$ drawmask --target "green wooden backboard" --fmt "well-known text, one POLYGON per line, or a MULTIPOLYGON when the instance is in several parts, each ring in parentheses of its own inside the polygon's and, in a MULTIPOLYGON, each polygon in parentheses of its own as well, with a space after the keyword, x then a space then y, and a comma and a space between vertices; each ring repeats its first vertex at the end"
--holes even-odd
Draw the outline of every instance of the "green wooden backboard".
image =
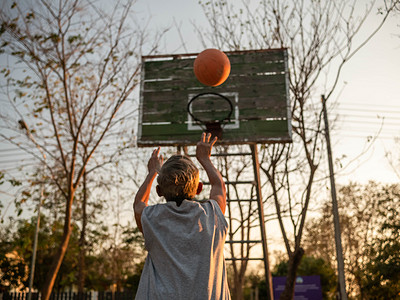
POLYGON ((263 50, 225 52, 229 58, 231 65, 230 77, 221 85, 216 87, 209 87, 202 84, 196 79, 193 70, 193 62, 198 54, 147 56, 143 57, 141 80, 138 141, 138 146, 151 146, 166 145, 183 146, 196 144, 205 127, 194 120, 187 110, 189 101, 197 95, 205 93, 190 104, 190 111, 195 117, 205 121, 221 120, 230 115, 230 120, 222 123, 223 134, 220 143, 231 144, 272 143, 282 143, 291 142, 291 126, 288 87, 287 49, 270 49, 263 50), (229 98, 231 104, 223 98, 229 98), (223 97, 214 94, 221 94, 223 97))

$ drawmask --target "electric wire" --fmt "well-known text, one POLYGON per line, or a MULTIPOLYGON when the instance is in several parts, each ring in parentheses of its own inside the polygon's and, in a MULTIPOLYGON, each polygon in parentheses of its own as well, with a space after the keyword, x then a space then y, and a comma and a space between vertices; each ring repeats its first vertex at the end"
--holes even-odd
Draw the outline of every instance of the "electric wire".
MULTIPOLYGON (((400 106, 394 105, 384 105, 367 103, 347 102, 338 104, 330 109, 330 117, 336 120, 335 127, 332 132, 333 138, 336 134, 340 138, 349 138, 368 139, 377 136, 378 139, 393 140, 400 135, 400 106)), ((22 165, 25 166, 36 165, 33 163, 25 163, 32 160, 32 156, 17 147, 12 148, 5 146, 5 148, 0 148, 0 171, 19 171, 22 165), (10 166, 10 164, 18 164, 15 166, 10 166)), ((116 141, 107 142, 109 148, 100 153, 108 155, 118 152, 120 143, 116 141)))

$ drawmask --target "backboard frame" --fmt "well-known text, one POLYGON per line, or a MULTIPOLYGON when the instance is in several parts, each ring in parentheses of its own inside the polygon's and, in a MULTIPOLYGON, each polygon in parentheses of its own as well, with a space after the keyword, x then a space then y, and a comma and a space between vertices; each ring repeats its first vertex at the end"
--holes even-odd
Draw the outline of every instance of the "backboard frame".
MULTIPOLYGON (((181 103, 187 103, 196 94, 206 91, 213 92, 217 91, 234 98, 232 102, 234 106, 233 114, 235 118, 234 125, 228 123, 224 128, 224 138, 218 143, 227 144, 288 143, 292 142, 292 136, 288 70, 287 49, 277 49, 251 50, 225 52, 230 59, 252 55, 254 59, 260 58, 264 60, 260 66, 253 67, 258 70, 263 67, 263 62, 267 69, 278 61, 267 61, 267 57, 279 57, 280 69, 274 73, 267 70, 262 74, 266 81, 261 85, 264 90, 267 85, 275 89, 274 84, 279 84, 280 93, 285 93, 279 96, 279 116, 262 116, 261 120, 266 124, 256 124, 256 120, 246 120, 246 126, 253 126, 255 132, 260 131, 265 133, 255 135, 251 134, 235 139, 233 130, 238 130, 238 125, 240 113, 239 104, 241 91, 229 89, 224 91, 225 83, 218 87, 207 87, 200 83, 188 89, 185 99, 180 99, 181 103), (270 77, 278 82, 269 82, 270 77), (276 135, 270 135, 271 131, 276 135), (250 125, 251 121, 255 124, 250 125), (267 125, 268 121, 272 122, 267 125)), ((159 138, 158 131, 162 131, 164 127, 171 126, 173 120, 164 120, 160 118, 150 123, 146 122, 144 115, 146 108, 146 95, 153 92, 157 93, 157 98, 162 99, 162 93, 170 93, 175 89, 181 91, 179 85, 158 91, 152 91, 149 86, 155 86, 176 78, 181 73, 188 77, 189 71, 193 66, 193 62, 198 53, 163 55, 145 56, 141 57, 143 62, 141 75, 138 134, 137 144, 141 147, 168 146, 186 146, 195 145, 203 129, 201 125, 195 124, 187 112, 185 121, 188 134, 183 134, 172 139, 173 133, 166 130, 159 135, 166 138, 159 138), (150 79, 146 78, 146 63, 150 62, 161 63, 166 62, 170 64, 175 62, 185 62, 183 67, 171 72, 171 76, 162 78, 150 79), (151 126, 158 130, 148 130, 151 126), (196 136, 194 139, 192 134, 196 136)), ((234 62, 231 66, 231 76, 235 76, 235 66, 234 62)), ((267 101, 275 103, 275 97, 267 95, 267 101)), ((240 78, 241 74, 236 73, 236 80, 245 80, 245 77, 240 78)), ((196 77, 191 70, 191 80, 196 77)), ((243 60, 242 66, 246 67, 246 59, 243 60)), ((182 119, 182 116, 174 116, 182 119)))

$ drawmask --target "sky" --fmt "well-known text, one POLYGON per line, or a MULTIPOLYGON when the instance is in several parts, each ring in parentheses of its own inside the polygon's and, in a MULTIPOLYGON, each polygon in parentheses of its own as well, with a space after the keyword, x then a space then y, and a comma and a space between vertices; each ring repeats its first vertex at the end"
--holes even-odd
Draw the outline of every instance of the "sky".
POLYGON ((358 160, 362 164, 358 167, 346 171, 349 175, 344 177, 343 181, 354 179, 360 182, 371 180, 396 183, 400 180, 389 166, 385 155, 386 151, 400 152, 400 144, 394 144, 394 137, 400 137, 400 17, 396 19, 392 18, 372 40, 353 57, 344 69, 341 80, 343 84, 343 91, 337 95, 338 107, 334 112, 339 114, 338 130, 332 133, 332 140, 335 145, 334 152, 337 158, 345 154, 352 158, 356 157, 364 150, 366 138, 380 133, 368 152, 358 160))
MULTIPOLYGON (((344 66, 336 91, 331 99, 336 103, 330 112, 329 118, 331 123, 336 120, 331 133, 331 140, 334 160, 340 159, 342 166, 335 165, 338 184, 345 184, 350 181, 365 183, 371 180, 382 182, 395 183, 400 180, 393 171, 385 157, 386 151, 397 149, 400 153, 400 144, 394 144, 394 137, 400 135, 400 13, 395 17, 389 18, 383 28, 344 66)), ((164 1, 158 0, 139 0, 136 6, 137 11, 152 15, 151 25, 157 28, 174 24, 178 24, 181 31, 181 38, 176 32, 172 30, 165 46, 167 51, 175 51, 177 46, 184 40, 188 52, 199 52, 203 50, 197 35, 193 31, 193 23, 204 28, 206 21, 202 10, 197 0, 187 0, 183 1, 175 0, 164 1)), ((375 29, 380 19, 373 13, 361 32, 359 41, 364 38, 375 29)), ((181 49, 180 53, 185 51, 181 49)))
MULTIPOLYGON (((377 35, 352 58, 344 67, 335 93, 331 99, 337 102, 329 116, 332 124, 334 119, 338 119, 331 133, 334 160, 341 159, 343 167, 350 163, 349 167, 343 169, 338 166, 335 170, 338 174, 337 181, 343 183, 353 180, 364 182, 371 180, 387 182, 399 182, 398 178, 390 167, 385 156, 385 151, 393 149, 400 149, 400 145, 396 145, 392 142, 395 136, 400 136, 400 61, 400 13, 395 17, 389 18, 387 22, 377 35), (375 136, 379 131, 381 135, 373 142, 367 142, 371 136, 375 136), (364 155, 359 155, 368 149, 364 155)), ((155 30, 176 25, 180 28, 180 35, 173 27, 169 32, 161 48, 164 53, 180 53, 189 52, 193 53, 202 51, 203 47, 193 28, 193 24, 203 28, 207 26, 203 11, 197 0, 137 0, 133 10, 144 19, 150 18, 147 28, 155 30), (183 41, 186 47, 181 47, 183 41)), ((376 27, 379 18, 373 13, 366 23, 360 36, 364 37, 376 27)), ((9 152, 3 152, 0 161, 7 161, 9 152)), ((232 0, 228 3, 243 2, 236 0, 232 0)))
MULTIPOLYGON (((380 32, 347 63, 342 72, 336 92, 331 99, 337 101, 329 115, 331 121, 337 120, 331 133, 333 156, 335 163, 338 158, 344 167, 341 168, 339 162, 335 164, 336 180, 337 184, 345 184, 351 181, 365 183, 371 180, 387 183, 398 183, 400 179, 390 167, 384 153, 389 150, 400 153, 400 144, 393 143, 395 135, 400 137, 400 15, 389 19, 380 32), (371 141, 371 136, 375 136, 379 132, 379 136, 371 141)), ((163 46, 166 53, 201 52, 203 48, 193 29, 193 22, 199 26, 205 26, 205 18, 197 0, 138 0, 134 9, 143 16, 151 16, 150 28, 158 29, 177 24, 180 29, 180 37, 176 30, 171 30, 163 46), (187 49, 180 47, 183 40, 187 49)), ((363 37, 377 25, 377 16, 373 16, 367 22, 363 37)))
MULTIPOLYGON (((389 19, 383 27, 344 67, 336 91, 331 98, 331 109, 328 116, 334 129, 330 132, 335 172, 335 180, 337 185, 345 185, 352 181, 364 184, 371 180, 384 183, 398 183, 400 180, 390 166, 385 156, 386 151, 391 150, 400 154, 400 143, 396 145, 393 140, 396 136, 400 137, 400 15, 389 19)), ((166 45, 166 53, 172 53, 183 39, 187 48, 176 52, 186 52, 195 53, 203 50, 202 46, 193 30, 192 24, 205 27, 205 18, 197 0, 187 0, 183 1, 173 0, 166 1, 156 0, 138 0, 138 9, 151 13, 154 28, 161 27, 175 23, 180 25, 181 33, 180 37, 172 31, 166 45)), ((267 231, 269 252, 282 251, 282 238, 276 233, 280 231, 276 223, 267 223, 267 231)), ((376 15, 372 15, 367 21, 358 41, 365 37, 376 28, 379 20, 376 15)), ((325 168, 328 175, 328 164, 325 168)), ((275 259, 273 254, 270 259, 275 259)))

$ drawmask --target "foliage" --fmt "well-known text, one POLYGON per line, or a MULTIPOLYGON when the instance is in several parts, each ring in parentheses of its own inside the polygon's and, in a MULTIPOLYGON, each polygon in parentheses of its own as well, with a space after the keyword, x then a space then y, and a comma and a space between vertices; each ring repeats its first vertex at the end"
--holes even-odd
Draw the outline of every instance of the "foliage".
POLYGON ((10 227, 2 227, 0 231, 0 292, 4 292, 9 290, 13 288, 17 289, 24 285, 27 280, 29 275, 27 266, 27 262, 19 254, 14 248, 12 241, 12 237, 13 235, 10 227))
POLYGON ((369 258, 365 268, 365 276, 363 282, 362 287, 366 294, 382 299, 395 299, 400 296, 400 214, 398 209, 400 202, 400 190, 397 186, 397 199, 386 199, 380 200, 377 208, 378 212, 378 216, 383 221, 379 227, 379 235, 374 238, 368 250, 369 258))
POLYGON ((144 265, 144 259, 143 261, 135 265, 136 270, 135 274, 130 274, 132 275, 127 276, 126 284, 126 288, 128 289, 136 292, 138 288, 140 280, 140 278, 144 265))
MULTIPOLYGON (((86 257, 86 262, 88 269, 85 286, 89 290, 109 290, 114 283, 118 283, 117 290, 136 288, 139 279, 144 257, 143 250, 143 239, 141 233, 136 229, 124 230, 122 243, 116 247, 109 249, 103 248, 110 236, 106 231, 91 233, 89 241, 93 248, 86 257), (99 251, 95 249, 104 249, 99 251)), ((0 280, 2 290, 6 291, 14 287, 28 287, 28 277, 32 256, 32 242, 36 225, 36 216, 30 220, 18 220, 1 227, 0 252, 0 264, 3 275, 0 280)), ((40 290, 49 267, 48 262, 56 249, 62 234, 62 221, 50 221, 46 216, 42 215, 38 241, 38 246, 33 287, 40 290)), ((78 262, 78 245, 79 233, 75 225, 70 244, 57 277, 55 288, 61 291, 77 284, 78 278, 77 266, 78 262)))
MULTIPOLYGON (((303 257, 299 266, 297 276, 304 276, 319 275, 321 282, 321 286, 324 299, 335 299, 336 285, 337 287, 336 275, 334 270, 327 261, 321 258, 316 258, 312 256, 303 256, 303 257)), ((287 276, 288 265, 288 261, 282 261, 275 265, 273 272, 272 271, 273 276, 287 276)))
MULTIPOLYGON (((46 217, 42 214, 41 219, 42 226, 38 238, 38 247, 34 279, 33 284, 34 288, 40 288, 43 284, 44 279, 49 267, 48 261, 51 259, 62 235, 62 223, 58 221, 50 223, 46 217)), ((10 253, 10 249, 17 254, 24 261, 24 267, 29 271, 32 258, 33 238, 36 226, 36 216, 29 220, 18 220, 12 224, 14 229, 2 227, 2 231, 10 232, 7 240, 2 236, 1 245, 8 244, 8 247, 2 247, 2 253, 6 254, 10 253)), ((70 286, 75 280, 75 271, 77 263, 76 257, 77 253, 76 241, 77 231, 75 226, 71 240, 71 246, 68 251, 61 267, 60 272, 55 285, 58 289, 66 286, 70 286)), ((25 287, 28 285, 28 277, 22 282, 25 287)))
MULTIPOLYGON (((385 185, 370 181, 367 185, 351 184, 339 188, 338 199, 341 231, 345 262, 346 279, 349 295, 357 295, 363 298, 372 297, 378 294, 378 290, 384 295, 388 295, 398 289, 399 279, 399 264, 400 260, 399 243, 399 235, 400 217, 397 209, 400 203, 400 185, 385 185)), ((335 256, 332 210, 330 201, 327 201, 322 209, 321 216, 313 219, 308 225, 304 242, 307 254, 323 257, 332 267, 336 266, 335 256)))

